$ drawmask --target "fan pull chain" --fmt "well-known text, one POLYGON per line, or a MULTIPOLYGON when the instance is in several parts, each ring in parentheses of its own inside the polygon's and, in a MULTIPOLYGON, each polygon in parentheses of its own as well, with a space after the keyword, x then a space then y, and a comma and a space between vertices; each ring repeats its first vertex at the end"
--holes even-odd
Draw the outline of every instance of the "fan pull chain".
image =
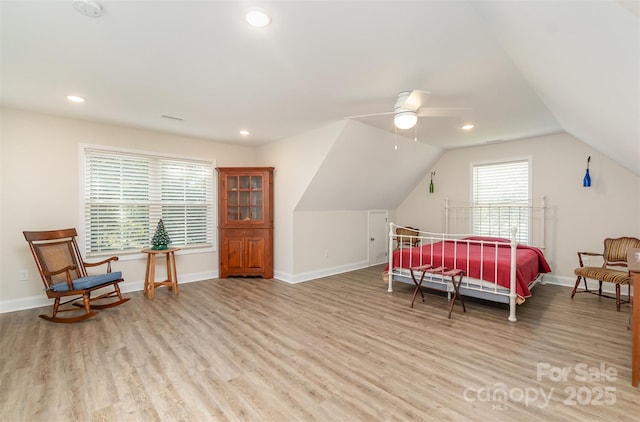
POLYGON ((414 142, 418 143, 417 134, 417 125, 418 124, 414 125, 414 142))
POLYGON ((394 124, 395 139, 395 143, 394 148, 396 150, 398 149, 397 140, 397 128, 394 124))

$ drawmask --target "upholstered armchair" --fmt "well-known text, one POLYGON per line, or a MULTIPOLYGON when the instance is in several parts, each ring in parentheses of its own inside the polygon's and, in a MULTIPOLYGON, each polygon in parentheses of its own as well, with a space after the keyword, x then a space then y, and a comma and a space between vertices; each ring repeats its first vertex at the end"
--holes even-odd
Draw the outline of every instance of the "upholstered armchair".
POLYGON ((588 289, 586 278, 599 281, 598 295, 608 297, 602 294, 602 286, 603 282, 614 283, 616 288, 616 302, 617 310, 620 311, 620 306, 622 302, 620 292, 620 285, 628 285, 628 297, 630 297, 630 275, 627 269, 627 260, 628 250, 632 248, 640 248, 640 239, 632 237, 622 237, 618 238, 606 238, 604 241, 604 249, 602 253, 588 252, 578 252, 579 264, 580 266, 573 271, 577 277, 574 288, 571 295, 572 300, 576 293, 581 280, 584 281, 584 292, 593 293, 597 293, 588 289), (585 266, 583 258, 588 256, 591 257, 601 257, 603 261, 602 266, 585 266))
POLYGON ((406 248, 410 248, 419 245, 420 241, 419 236, 420 230, 412 227, 396 227, 396 250, 406 248))

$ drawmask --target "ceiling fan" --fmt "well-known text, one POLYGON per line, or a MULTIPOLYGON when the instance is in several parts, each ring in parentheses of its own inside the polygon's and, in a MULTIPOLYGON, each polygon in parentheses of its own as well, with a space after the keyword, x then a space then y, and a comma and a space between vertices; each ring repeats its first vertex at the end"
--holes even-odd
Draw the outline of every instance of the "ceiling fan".
POLYGON ((425 107, 431 95, 429 91, 415 90, 412 91, 405 91, 399 93, 394 107, 394 111, 361 115, 346 117, 350 119, 356 119, 377 116, 394 114, 394 125, 399 129, 409 129, 415 126, 419 117, 453 117, 461 115, 470 108, 460 107, 425 107))

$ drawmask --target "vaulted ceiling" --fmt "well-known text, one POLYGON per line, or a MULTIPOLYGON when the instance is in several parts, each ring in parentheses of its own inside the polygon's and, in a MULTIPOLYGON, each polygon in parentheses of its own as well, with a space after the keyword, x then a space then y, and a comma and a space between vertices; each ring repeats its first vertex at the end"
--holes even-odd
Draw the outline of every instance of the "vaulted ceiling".
MULTIPOLYGON (((256 1, 97 1, 103 8, 99 18, 85 17, 72 8, 72 1, 0 1, 1 47, 0 99, 3 106, 183 134, 223 142, 258 145, 290 137, 349 116, 392 111, 398 92, 417 89, 431 91, 429 105, 468 107, 460 117, 421 117, 415 130, 399 133, 443 149, 566 131, 640 175, 640 27, 637 1, 256 1), (272 15, 271 25, 261 29, 249 27, 242 19, 244 9, 258 5, 272 15), (71 104, 64 98, 71 93, 86 98, 84 104, 71 104), (465 121, 477 125, 470 133, 459 129, 465 121), (250 130, 250 136, 239 135, 241 129, 250 130)), ((357 120, 393 132, 391 114, 357 120)))

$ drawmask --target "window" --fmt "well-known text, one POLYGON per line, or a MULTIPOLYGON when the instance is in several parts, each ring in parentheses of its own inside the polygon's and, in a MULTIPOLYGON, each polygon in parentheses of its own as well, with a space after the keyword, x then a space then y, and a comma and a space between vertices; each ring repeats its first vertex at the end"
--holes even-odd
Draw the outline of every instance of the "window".
POLYGON ((84 214, 85 252, 86 256, 139 251, 149 246, 159 220, 162 219, 173 246, 188 247, 210 247, 214 245, 213 220, 213 162, 202 161, 119 150, 83 147, 84 165, 81 202, 84 214))
POLYGON ((526 207, 529 203, 530 194, 529 175, 529 159, 477 165, 473 166, 473 180, 472 203, 486 205, 490 203, 491 207, 474 210, 473 219, 473 233, 478 235, 511 238, 511 229, 515 226, 517 230, 516 238, 518 242, 528 244, 530 236, 530 208, 526 207))

